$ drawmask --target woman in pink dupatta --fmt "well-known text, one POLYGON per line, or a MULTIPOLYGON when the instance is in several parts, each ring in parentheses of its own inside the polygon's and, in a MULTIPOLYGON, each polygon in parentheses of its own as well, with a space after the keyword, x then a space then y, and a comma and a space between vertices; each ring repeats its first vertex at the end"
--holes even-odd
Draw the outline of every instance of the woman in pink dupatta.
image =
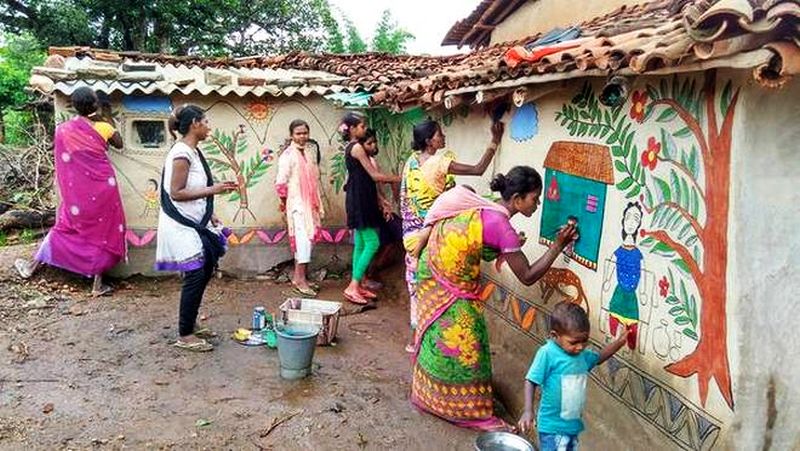
POLYGON ((289 127, 291 143, 281 154, 278 161, 278 170, 275 185, 280 200, 281 210, 285 212, 291 248, 295 257, 295 266, 292 284, 297 294, 308 297, 316 297, 319 286, 308 281, 307 276, 307 267, 311 260, 311 253, 320 233, 321 220, 325 215, 318 184, 319 171, 315 157, 306 152, 310 129, 305 121, 297 119, 291 122, 289 127))
POLYGON ((484 199, 465 187, 456 187, 440 195, 427 213, 416 275, 419 322, 414 344, 411 402, 417 407, 462 427, 484 430, 506 429, 509 425, 494 415, 491 357, 487 327, 483 313, 483 306, 486 296, 480 280, 481 261, 501 258, 523 285, 532 285, 548 270, 563 248, 576 238, 576 228, 571 224, 562 227, 555 242, 536 262, 530 263, 521 249, 523 242, 509 220, 518 213, 530 218, 538 206, 542 187, 541 176, 532 168, 518 165, 506 175, 498 174, 491 184, 492 191, 500 191, 502 199, 496 203, 484 199))
POLYGON ((79 115, 57 127, 54 140, 55 150, 55 171, 60 199, 55 225, 46 236, 32 262, 17 260, 15 266, 23 278, 29 278, 42 263, 94 278, 92 294, 99 295, 110 293, 111 288, 102 284, 102 275, 126 257, 126 246, 124 236, 126 228, 124 212, 114 170, 106 152, 109 140, 118 147, 122 146, 120 137, 108 122, 93 122, 89 117, 98 110, 98 97, 91 88, 78 88, 71 96, 72 103, 79 115))

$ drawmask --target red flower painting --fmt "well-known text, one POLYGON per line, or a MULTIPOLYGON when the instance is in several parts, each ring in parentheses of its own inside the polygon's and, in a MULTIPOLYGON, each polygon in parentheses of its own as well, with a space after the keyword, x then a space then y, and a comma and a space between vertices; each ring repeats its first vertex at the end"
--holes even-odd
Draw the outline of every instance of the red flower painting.
POLYGON ((642 153, 641 160, 642 165, 650 170, 654 170, 657 164, 658 159, 658 155, 661 149, 661 144, 656 141, 655 137, 649 137, 648 142, 647 149, 642 153))
POLYGON ((648 97, 647 92, 643 91, 635 91, 632 95, 632 105, 629 114, 631 118, 639 123, 643 122, 645 115, 645 108, 647 103, 648 97))
POLYGON ((666 276, 662 276, 658 283, 659 287, 659 292, 661 296, 661 297, 665 297, 669 294, 669 290, 670 284, 666 276))

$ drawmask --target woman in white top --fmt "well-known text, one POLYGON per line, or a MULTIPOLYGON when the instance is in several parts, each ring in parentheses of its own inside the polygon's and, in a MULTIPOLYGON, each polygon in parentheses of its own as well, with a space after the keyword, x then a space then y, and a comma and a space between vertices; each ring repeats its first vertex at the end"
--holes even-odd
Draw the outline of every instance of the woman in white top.
POLYGON ((214 334, 208 329, 196 330, 196 319, 205 289, 225 249, 225 238, 221 231, 221 225, 213 212, 213 196, 233 191, 237 186, 235 182, 214 183, 209 168, 197 144, 207 138, 210 129, 203 109, 190 104, 174 111, 169 123, 170 131, 177 131, 183 136, 168 152, 162 175, 161 206, 157 237, 156 270, 182 272, 184 276, 179 309, 179 337, 175 345, 180 348, 200 352, 213 350, 213 346, 204 339, 214 334))

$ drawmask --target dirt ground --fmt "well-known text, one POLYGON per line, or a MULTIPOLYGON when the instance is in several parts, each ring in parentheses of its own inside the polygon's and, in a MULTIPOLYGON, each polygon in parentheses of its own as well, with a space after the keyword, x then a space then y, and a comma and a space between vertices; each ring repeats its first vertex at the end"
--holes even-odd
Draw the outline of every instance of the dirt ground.
MULTIPOLYGON (((89 281, 50 268, 40 272, 31 281, 19 281, 11 267, 15 258, 33 254, 33 246, 0 247, 0 449, 243 449, 333 449, 470 450, 478 433, 460 429, 413 409, 407 400, 410 387, 410 361, 403 349, 407 334, 407 302, 399 270, 394 274, 376 310, 346 316, 340 321, 337 346, 316 348, 313 376, 301 381, 283 381, 279 376, 278 351, 241 346, 227 337, 238 327, 247 327, 253 307, 261 304, 274 313, 282 301, 281 287, 269 281, 212 280, 201 309, 202 321, 220 334, 215 351, 204 354, 187 353, 169 345, 176 338, 177 302, 180 285, 178 278, 114 281, 115 295, 98 299, 88 297, 89 281)), ((321 298, 338 299, 343 283, 325 281, 321 298)))

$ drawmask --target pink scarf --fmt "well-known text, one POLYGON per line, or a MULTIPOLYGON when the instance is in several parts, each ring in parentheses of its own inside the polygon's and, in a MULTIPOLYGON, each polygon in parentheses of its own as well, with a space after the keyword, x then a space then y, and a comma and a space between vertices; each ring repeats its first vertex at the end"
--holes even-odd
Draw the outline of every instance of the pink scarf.
POLYGON ((304 202, 311 207, 312 211, 319 212, 320 208, 320 200, 318 183, 319 173, 317 166, 313 163, 309 163, 307 155, 299 150, 293 141, 287 150, 293 151, 296 158, 300 185, 301 196, 304 202))
POLYGON ((469 189, 459 185, 441 194, 436 200, 429 211, 425 221, 426 226, 430 225, 442 220, 454 217, 464 211, 472 209, 493 210, 509 217, 509 213, 507 209, 501 205, 485 199, 469 189))

